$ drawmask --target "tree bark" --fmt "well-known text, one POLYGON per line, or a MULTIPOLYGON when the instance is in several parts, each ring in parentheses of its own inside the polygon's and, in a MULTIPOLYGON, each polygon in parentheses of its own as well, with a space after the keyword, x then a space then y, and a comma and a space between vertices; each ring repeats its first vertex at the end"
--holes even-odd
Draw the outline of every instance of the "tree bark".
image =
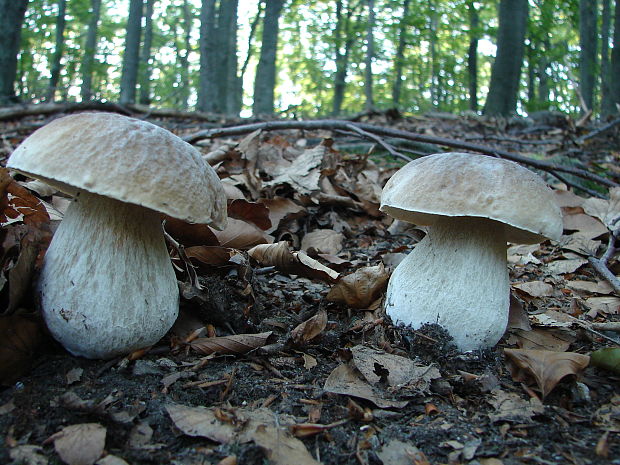
POLYGON ((492 67, 490 87, 484 110, 484 114, 495 115, 507 115, 515 113, 524 51, 524 43, 528 13, 528 0, 501 0, 499 7, 499 25, 496 57, 492 67))
POLYGON ((200 69, 197 107, 198 111, 211 112, 215 111, 216 82, 215 77, 216 60, 215 45, 216 32, 215 29, 215 0, 203 0, 200 15, 200 69))
POLYGON ((190 92, 191 83, 190 83, 189 60, 189 55, 191 51, 191 37, 192 17, 189 5, 187 0, 183 0, 182 9, 182 18, 183 38, 182 47, 177 46, 177 54, 179 63, 180 79, 178 106, 182 109, 187 109, 190 92))
POLYGON ((277 45, 279 29, 279 17, 285 0, 268 0, 266 1, 261 50, 254 83, 253 104, 253 115, 272 115, 274 111, 274 95, 276 75, 276 63, 277 45))
POLYGON ((129 9, 129 14, 127 23, 125 45, 125 49, 123 57, 120 90, 120 104, 135 103, 136 89, 138 77, 140 46, 141 24, 143 9, 143 0, 130 0, 129 9))
POLYGON ((399 25, 398 42, 394 63, 394 80, 392 92, 392 104, 394 108, 398 108, 400 104, 400 99, 403 79, 404 52, 407 42, 407 31, 408 27, 407 20, 409 13, 410 0, 404 0, 402 17, 399 25))
POLYGON ((344 101, 344 95, 346 88, 346 78, 348 70, 348 64, 351 47, 354 39, 351 33, 351 18, 353 14, 353 10, 349 4, 347 8, 346 16, 342 16, 343 4, 342 0, 338 0, 336 6, 336 25, 334 31, 335 59, 336 71, 334 77, 334 94, 332 104, 332 115, 339 115, 344 101))
POLYGON ((148 106, 151 102, 150 92, 151 68, 152 52, 151 54, 153 30, 152 29, 152 19, 155 0, 146 0, 145 5, 145 11, 144 15, 145 19, 144 36, 143 46, 141 52, 140 79, 140 93, 139 102, 148 106))
POLYGON ((81 66, 82 83, 81 88, 81 95, 82 101, 88 101, 92 99, 92 71, 94 60, 94 56, 97 45, 97 35, 101 9, 101 0, 92 0, 91 5, 92 10, 87 32, 83 58, 81 66))
POLYGON ((601 36, 601 50, 600 54, 601 58, 601 112, 602 116, 607 116, 613 113, 614 110, 612 100, 610 94, 610 83, 611 79, 610 72, 610 46, 609 41, 610 37, 611 15, 611 5, 610 0, 602 0, 602 13, 601 36))
POLYGON ((479 14, 473 1, 469 1, 467 5, 469 14, 469 25, 470 29, 469 36, 469 43, 467 60, 468 66, 469 107, 471 111, 478 112, 478 107, 477 91, 478 89, 478 61, 477 52, 478 54, 479 26, 479 14))
MULTIPOLYGON (((620 76, 620 0, 616 0, 615 4, 614 19, 613 41, 613 45, 611 53, 611 59, 610 76, 620 76)), ((613 107, 613 113, 618 114, 618 106, 620 103, 620 79, 613 79, 610 84, 611 104, 613 107)))
POLYGON ((47 101, 53 102, 55 98, 55 93, 59 83, 61 68, 61 61, 63 53, 64 43, 64 33, 66 21, 66 0, 58 0, 58 14, 56 23, 55 38, 55 47, 53 56, 51 62, 50 73, 51 75, 49 83, 48 92, 46 98, 47 101))
POLYGON ((241 107, 242 91, 242 86, 238 74, 237 38, 238 34, 238 0, 230 0, 221 3, 227 3, 225 14, 221 15, 222 22, 219 30, 223 31, 221 36, 224 40, 223 46, 220 48, 225 54, 222 67, 223 73, 221 83, 222 87, 219 93, 222 97, 221 106, 222 110, 221 112, 229 116, 238 116, 241 107))
POLYGON ((0 0, 0 11, 2 11, 2 15, 0 15, 0 105, 4 105, 16 100, 15 91, 15 85, 17 69, 17 58, 20 48, 21 30, 29 0, 0 0))
POLYGON ((593 109, 594 103, 595 79, 596 74, 597 58, 597 0, 579 0, 579 34, 580 40, 579 77, 579 89, 584 103, 586 107, 581 110, 585 111, 593 109))
POLYGON ((375 55, 374 44, 374 33, 375 17, 374 0, 366 0, 368 11, 368 21, 366 35, 366 47, 365 64, 364 81, 365 105, 365 110, 372 110, 374 106, 373 87, 373 78, 372 63, 375 55))
POLYGON ((437 48, 437 39, 438 17, 435 5, 434 0, 428 0, 429 20, 429 36, 430 62, 430 94, 431 104, 433 107, 437 107, 439 102, 439 69, 436 50, 437 48))

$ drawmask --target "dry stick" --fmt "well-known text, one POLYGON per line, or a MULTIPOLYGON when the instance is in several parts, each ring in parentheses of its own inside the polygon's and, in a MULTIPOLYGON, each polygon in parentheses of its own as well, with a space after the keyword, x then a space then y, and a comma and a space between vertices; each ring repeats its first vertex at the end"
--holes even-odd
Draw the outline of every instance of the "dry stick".
POLYGON ((555 172, 551 171, 550 170, 549 174, 555 177, 560 181, 568 186, 578 189, 590 195, 591 196, 601 198, 605 198, 605 196, 598 192, 573 182, 561 175, 555 172))
POLYGON ((617 118, 612 121, 606 125, 591 132, 577 139, 577 142, 581 144, 607 131, 620 124, 620 118, 617 118))
POLYGON ((210 129, 199 131, 184 138, 188 143, 193 143, 201 139, 228 136, 242 135, 258 130, 304 129, 309 130, 351 130, 351 125, 357 126, 361 130, 375 135, 391 137, 473 151, 492 156, 496 156, 531 166, 546 171, 557 171, 566 173, 590 180, 608 187, 620 187, 620 184, 603 177, 579 168, 564 166, 559 166, 543 161, 533 159, 498 149, 482 145, 468 143, 445 138, 420 134, 362 123, 352 123, 348 121, 336 120, 313 120, 309 121, 272 121, 220 128, 210 129))
POLYGON ((408 162, 413 160, 411 158, 395 150, 393 146, 389 144, 379 137, 371 133, 364 131, 357 126, 351 123, 347 124, 347 126, 350 130, 365 138, 369 139, 375 142, 381 146, 389 153, 393 156, 404 160, 408 162))
MULTIPOLYGON (((605 279, 611 284, 617 294, 620 295, 620 281, 609 269, 607 265, 609 261, 615 253, 616 249, 615 245, 616 237, 620 232, 620 228, 610 233, 607 249, 604 254, 600 259, 594 256, 589 257, 588 259, 593 268, 605 279)), ((620 218, 618 218, 611 223, 615 224, 620 218)))
POLYGON ((605 322, 601 323, 592 323, 591 326, 594 330, 603 331, 605 331, 620 332, 620 322, 605 322))

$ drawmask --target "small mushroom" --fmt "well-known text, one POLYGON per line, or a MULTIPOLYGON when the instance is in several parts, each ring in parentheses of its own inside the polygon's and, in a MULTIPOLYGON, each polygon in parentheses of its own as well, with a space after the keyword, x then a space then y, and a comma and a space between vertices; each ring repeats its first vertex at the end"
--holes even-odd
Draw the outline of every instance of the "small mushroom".
POLYGON ((58 119, 36 131, 15 150, 7 164, 9 168, 41 180, 73 196, 74 200, 57 230, 45 255, 37 290, 44 319, 52 335, 71 353, 89 358, 112 358, 155 343, 171 328, 178 314, 179 291, 164 239, 161 222, 161 213, 191 222, 206 223, 222 229, 226 222, 226 200, 222 185, 213 169, 203 161, 198 151, 165 129, 143 121, 109 113, 82 113, 58 119))
POLYGON ((487 156, 462 153, 445 153, 422 157, 407 164, 392 176, 383 189, 380 209, 394 218, 419 225, 429 226, 427 235, 397 267, 389 280, 385 306, 386 313, 397 323, 402 323, 416 329, 426 323, 436 323, 447 330, 460 350, 465 351, 493 346, 500 340, 507 326, 510 296, 506 242, 536 243, 548 238, 558 240, 562 233, 562 217, 551 190, 538 175, 515 163, 487 156))

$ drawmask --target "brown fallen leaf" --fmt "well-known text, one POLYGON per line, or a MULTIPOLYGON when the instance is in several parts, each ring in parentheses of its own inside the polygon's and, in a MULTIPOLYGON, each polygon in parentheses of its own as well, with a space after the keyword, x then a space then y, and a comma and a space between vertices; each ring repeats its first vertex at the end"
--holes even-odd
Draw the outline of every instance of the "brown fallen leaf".
POLYGON ((507 392, 500 389, 494 389, 491 393, 492 395, 488 398, 488 402, 495 408, 494 412, 489 414, 489 419, 493 422, 531 423, 533 415, 538 415, 544 413, 544 407, 540 400, 536 398, 524 399, 517 394, 512 392, 507 392))
POLYGON ((234 257, 242 254, 236 249, 218 246, 194 246, 185 248, 185 254, 192 262, 213 267, 214 266, 235 266, 239 263, 230 260, 234 257))
POLYGON ((302 252, 292 252, 289 247, 287 241, 281 241, 275 244, 259 245, 247 251, 249 256, 264 266, 273 266, 280 271, 288 274, 292 274, 314 279, 318 279, 329 282, 335 282, 339 275, 337 272, 323 265, 302 252))
POLYGON ((251 223, 263 230, 268 230, 273 226, 269 215, 269 210, 263 203, 251 202, 244 199, 233 199, 228 201, 228 213, 229 217, 251 223))
POLYGON ((314 316, 303 322, 296 327, 291 332, 291 338, 295 344, 303 344, 313 339, 323 332, 327 324, 328 318, 327 313, 324 309, 320 309, 314 316))
POLYGON ((49 223, 49 216, 45 207, 42 202, 25 188, 13 180, 6 168, 0 168, 0 224, 2 227, 18 222, 22 222, 29 226, 40 227, 49 223))
POLYGON ((531 281, 522 283, 512 284, 512 287, 532 297, 544 297, 553 295, 553 286, 547 283, 540 281, 531 281))
POLYGON ((201 338, 195 339, 188 344, 192 349, 203 354, 217 353, 222 355, 229 354, 237 355, 244 354, 267 344, 272 331, 255 334, 241 334, 209 338, 201 338))
POLYGON ((363 309, 367 308, 380 297, 387 285, 389 275, 386 271, 382 262, 380 265, 361 268, 349 275, 342 277, 332 288, 327 295, 327 300, 335 302, 341 302, 353 308, 363 309))
POLYGON ((69 465, 93 465, 101 456, 105 446, 106 428, 96 423, 87 423, 68 426, 51 436, 47 441, 53 441, 55 449, 62 460, 69 465))
POLYGON ((222 231, 213 231, 220 245, 224 247, 234 248, 243 250, 251 248, 259 244, 270 244, 274 239, 255 225, 241 220, 229 218, 227 227, 222 231))
POLYGON ((587 214, 596 218, 606 225, 609 230, 614 230, 619 226, 613 222, 620 216, 620 187, 609 188, 609 199, 588 198, 583 203, 582 207, 587 214))
POLYGON ((204 224, 191 224, 179 219, 178 219, 167 216, 165 218, 165 230, 178 242, 185 247, 198 246, 220 246, 219 242, 212 229, 204 224))
POLYGON ((299 218, 307 214, 307 210, 301 206, 289 199, 284 197, 276 197, 272 199, 260 199, 259 202, 267 207, 269 211, 269 216, 272 224, 271 228, 267 229, 267 233, 271 233, 287 222, 297 218, 299 218))
POLYGON ((333 230, 329 229, 317 229, 306 234, 303 238, 301 244, 301 249, 310 255, 315 256, 320 253, 333 255, 337 255, 342 249, 344 239, 344 235, 333 230))
POLYGON ((569 375, 576 375, 587 367, 590 360, 589 356, 571 352, 558 352, 542 350, 508 349, 504 349, 505 354, 507 355, 510 362, 509 366, 514 380, 520 382, 530 382, 534 380, 544 398, 552 391, 562 378, 569 375))
POLYGON ((408 443, 393 439, 383 446, 380 451, 377 452, 377 455, 384 465, 430 465, 430 463, 423 452, 413 445, 408 443))
POLYGON ((44 339, 44 332, 42 324, 38 318, 24 315, 14 314, 15 315, 0 316, 0 385, 8 385, 13 383, 21 376, 29 371, 38 349, 44 339))
POLYGON ((312 436, 328 430, 335 427, 340 426, 344 424, 349 421, 348 417, 347 419, 337 421, 333 423, 329 424, 304 423, 292 425, 290 429, 293 435, 300 438, 312 436))

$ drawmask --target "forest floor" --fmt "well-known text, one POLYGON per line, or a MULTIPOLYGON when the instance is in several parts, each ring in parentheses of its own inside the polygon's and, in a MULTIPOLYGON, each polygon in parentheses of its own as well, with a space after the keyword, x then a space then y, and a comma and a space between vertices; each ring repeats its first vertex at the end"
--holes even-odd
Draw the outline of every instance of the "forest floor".
MULTIPOLYGON (((0 463, 27 464, 325 464, 597 464, 620 463, 620 363, 617 358, 602 368, 587 362, 594 350, 620 346, 620 335, 595 324, 619 322, 620 297, 587 260, 605 253, 612 218, 620 215, 620 194, 612 189, 607 200, 593 200, 539 170, 551 184, 565 218, 563 240, 531 245, 512 244, 508 251, 512 298, 509 328, 496 348, 459 354, 444 330, 432 324, 415 330, 394 326, 381 309, 388 273, 424 235, 423 229, 396 224, 377 210, 381 187, 403 162, 382 150, 389 146, 360 140, 354 132, 296 129, 199 140, 194 142, 228 186, 230 226, 222 233, 170 222, 170 248, 182 292, 181 315, 174 328, 156 347, 104 362, 71 356, 44 333, 28 290, 33 274, 16 265, 29 249, 23 240, 32 229, 40 250, 49 238, 43 231, 57 224, 67 199, 18 177, 20 184, 4 179, 2 302, 6 313, 0 318, 0 447, 0 463), (16 196, 28 205, 40 198, 46 202, 45 212, 15 220, 16 196)), ((365 123, 479 144, 566 166, 575 166, 619 182, 620 129, 616 127, 584 139, 595 127, 548 114, 537 120, 514 120, 437 114, 415 117, 379 114, 366 118, 365 123)), ((32 115, 0 121, 1 154, 5 158, 35 129, 59 115, 32 115)), ((153 117, 149 120, 185 137, 215 124, 186 118, 153 117)), ((404 148, 390 142, 401 154, 446 150, 423 143, 404 148)), ((584 189, 608 194, 599 184, 586 179, 584 189)), ((620 264, 613 255, 608 266, 617 276, 620 264)), ((29 253, 36 277, 36 254, 29 253)), ((567 183, 585 182, 569 175, 567 183)))

